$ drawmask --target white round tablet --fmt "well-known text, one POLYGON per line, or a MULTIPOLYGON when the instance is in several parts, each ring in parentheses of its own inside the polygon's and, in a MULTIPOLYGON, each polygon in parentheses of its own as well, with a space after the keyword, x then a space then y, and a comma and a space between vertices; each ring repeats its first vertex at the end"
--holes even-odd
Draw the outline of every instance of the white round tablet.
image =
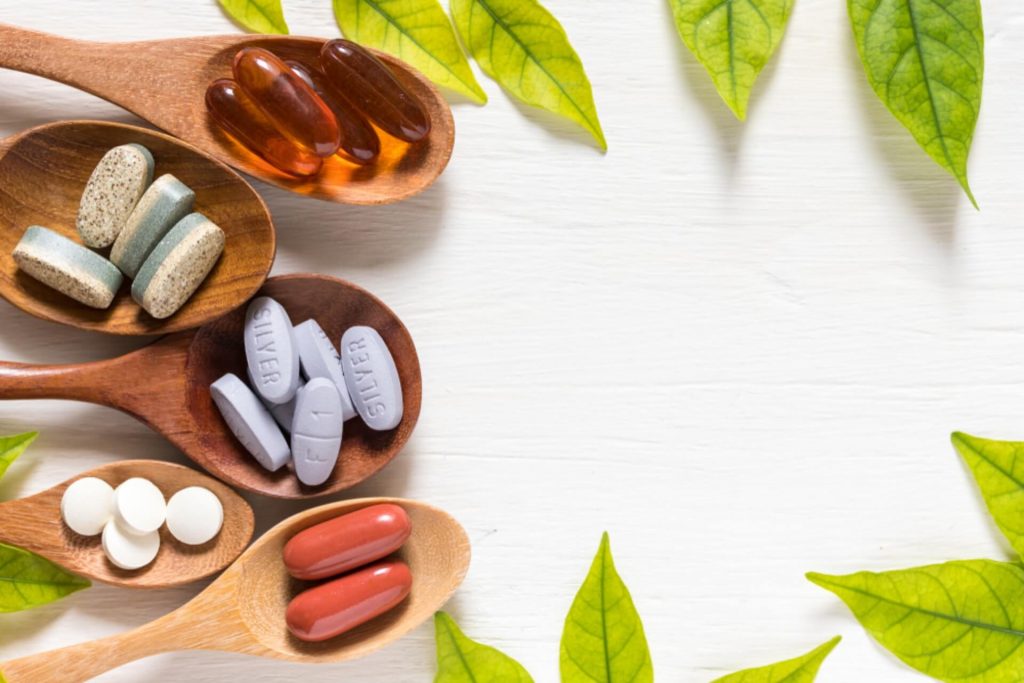
POLYGON ((74 532, 86 536, 93 536, 101 533, 105 525, 113 516, 114 489, 104 481, 95 477, 86 477, 74 481, 65 491, 61 500, 61 515, 66 525, 74 532))
POLYGON ((166 515, 166 502, 160 490, 149 480, 137 477, 126 480, 114 490, 114 504, 115 518, 125 532, 141 535, 157 531, 164 522, 166 515))
POLYGON ((203 487, 193 486, 182 489, 173 495, 167 505, 166 520, 169 532, 182 543, 190 545, 201 545, 213 539, 220 531, 224 516, 222 504, 215 494, 203 487))
POLYGON ((104 552, 111 563, 122 569, 133 570, 146 566, 156 557, 160 544, 159 532, 155 531, 141 535, 126 532, 114 519, 104 526, 102 537, 102 545, 104 552))

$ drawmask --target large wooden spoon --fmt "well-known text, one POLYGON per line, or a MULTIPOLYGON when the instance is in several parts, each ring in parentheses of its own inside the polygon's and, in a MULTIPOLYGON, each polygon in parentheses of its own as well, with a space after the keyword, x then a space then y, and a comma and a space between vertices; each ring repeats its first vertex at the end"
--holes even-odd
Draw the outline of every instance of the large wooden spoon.
POLYGON ((354 325, 366 325, 378 329, 395 359, 403 390, 404 414, 399 426, 387 432, 371 431, 357 419, 347 421, 337 467, 324 485, 310 488, 300 484, 295 474, 285 467, 274 473, 266 471, 248 454, 229 430, 210 397, 209 385, 229 371, 246 378, 243 338, 244 307, 198 329, 164 337, 145 347, 115 359, 81 364, 41 366, 0 362, 0 399, 59 398, 86 401, 116 408, 136 417, 167 438, 202 468, 232 485, 278 498, 309 498, 339 491, 365 480, 393 459, 407 441, 419 416, 421 401, 421 374, 415 347, 407 329, 390 309, 377 298, 355 285, 330 276, 302 274, 270 278, 259 293, 280 301, 296 324, 314 317, 336 345, 345 329, 354 325))
POLYGON ((44 680, 71 683, 87 680, 131 661, 161 653, 186 649, 219 650, 308 663, 338 662, 361 657, 397 639, 423 623, 449 599, 464 578, 470 559, 470 543, 461 525, 444 511, 416 501, 379 498, 337 502, 300 513, 275 526, 256 542, 209 587, 184 606, 134 631, 0 663, 0 674, 9 683, 37 683, 44 680), (404 507, 411 517, 413 533, 397 555, 409 565, 413 576, 412 594, 399 607, 341 636, 319 643, 307 643, 290 636, 285 625, 285 605, 307 584, 292 579, 286 572, 281 555, 284 544, 298 531, 323 521, 366 506, 390 501, 404 507))
POLYGON ((412 146, 387 138, 378 163, 362 168, 333 157, 326 163, 322 172, 313 179, 299 179, 283 174, 227 137, 211 123, 204 104, 205 90, 214 79, 231 76, 231 61, 240 48, 262 46, 285 58, 315 63, 324 39, 283 36, 226 35, 139 42, 103 43, 74 40, 0 24, 0 67, 26 72, 71 85, 110 101, 233 166, 272 185, 317 198, 351 204, 379 204, 400 201, 429 187, 448 164, 454 142, 454 121, 446 101, 426 78, 398 59, 382 53, 376 53, 394 71, 399 80, 424 103, 433 124, 428 138, 412 146))
POLYGON ((223 164, 167 135, 130 125, 90 121, 66 121, 35 127, 0 142, 0 294, 14 305, 35 316, 84 329, 123 335, 155 335, 193 328, 217 318, 248 300, 265 280, 275 259, 276 241, 271 215, 263 201, 242 177, 223 164), (160 321, 148 315, 130 296, 130 280, 126 282, 108 310, 97 310, 85 306, 20 272, 11 254, 27 227, 37 223, 77 240, 76 216, 84 187, 97 162, 112 147, 131 142, 143 144, 154 153, 156 175, 171 173, 196 191, 195 209, 208 216, 223 229, 227 238, 224 253, 207 280, 185 306, 171 317, 160 321))
POLYGON ((0 503, 0 541, 26 549, 43 556, 73 572, 104 583, 133 588, 163 588, 187 584, 220 571, 233 562, 248 545, 254 531, 254 514, 249 504, 227 486, 207 476, 181 465, 151 460, 130 460, 105 465, 88 471, 40 493, 21 499, 0 503), (178 542, 163 525, 160 530, 161 546, 156 558, 150 565, 135 571, 121 570, 107 560, 102 550, 100 536, 85 537, 72 532, 61 520, 60 502, 65 490, 73 482, 84 477, 98 477, 114 487, 131 477, 143 477, 153 482, 168 499, 179 490, 191 486, 199 486, 209 489, 218 497, 224 509, 224 524, 217 537, 201 546, 191 546, 178 542))

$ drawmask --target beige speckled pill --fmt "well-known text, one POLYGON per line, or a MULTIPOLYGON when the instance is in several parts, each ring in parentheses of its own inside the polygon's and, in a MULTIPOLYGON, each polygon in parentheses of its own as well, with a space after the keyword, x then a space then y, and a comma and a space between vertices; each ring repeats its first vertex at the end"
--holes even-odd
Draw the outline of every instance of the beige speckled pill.
POLYGON ((174 226, 191 211, 195 196, 193 191, 172 175, 165 174, 152 183, 143 195, 129 216, 111 251, 110 259, 125 275, 134 278, 149 255, 174 226))
POLYGON ((195 292, 213 268, 224 248, 225 236, 222 230, 202 214, 192 213, 177 223, 152 252, 139 270, 132 287, 132 296, 149 314, 158 319, 167 318, 178 310, 195 292))
POLYGON ((153 179, 154 160, 148 149, 134 143, 115 147, 105 154, 93 171, 82 195, 77 220, 77 229, 82 240, 88 247, 101 248, 109 246, 116 240, 132 211, 153 179))
POLYGON ((123 280, 121 272, 111 263, 101 256, 53 231, 39 226, 31 226, 26 231, 13 252, 13 257, 20 269, 41 282, 90 307, 102 309, 109 307, 123 280))

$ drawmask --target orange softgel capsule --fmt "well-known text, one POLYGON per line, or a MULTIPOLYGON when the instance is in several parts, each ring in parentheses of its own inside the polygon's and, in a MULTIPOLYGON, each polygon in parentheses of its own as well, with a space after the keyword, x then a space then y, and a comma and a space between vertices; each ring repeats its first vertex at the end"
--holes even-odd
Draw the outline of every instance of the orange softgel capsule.
POLYGON ((365 165, 373 163, 380 154, 380 143, 379 138, 369 121, 334 89, 320 70, 298 61, 286 60, 286 63, 292 71, 306 82, 327 105, 334 114, 341 133, 339 151, 346 158, 354 163, 365 165))
POLYGON ((431 125, 429 117, 421 102, 400 83, 386 65, 369 52, 349 40, 337 39, 325 43, 320 53, 320 66, 335 90, 380 128, 392 136, 408 142, 416 142, 422 139, 429 133, 431 125))
POLYGON ((261 157, 282 172, 292 175, 303 177, 315 175, 321 170, 322 159, 314 153, 297 147, 279 133, 272 122, 266 117, 247 94, 231 79, 220 79, 210 85, 206 93, 206 106, 215 123, 245 147, 261 157))
POLYGON ((277 128, 279 132, 294 143, 322 157, 332 156, 339 149, 340 133, 334 115, 323 100, 277 56, 265 49, 251 47, 242 49, 236 54, 233 66, 235 80, 277 128))

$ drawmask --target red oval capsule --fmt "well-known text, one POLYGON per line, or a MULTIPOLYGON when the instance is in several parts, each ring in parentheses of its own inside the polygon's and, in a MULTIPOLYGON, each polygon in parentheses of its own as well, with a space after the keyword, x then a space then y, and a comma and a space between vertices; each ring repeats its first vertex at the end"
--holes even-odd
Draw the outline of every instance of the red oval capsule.
POLYGON ((215 123, 241 144, 281 171, 292 175, 305 177, 318 174, 323 162, 319 156, 294 145, 280 134, 269 119, 265 116, 246 93, 231 79, 220 79, 211 84, 207 90, 205 98, 207 108, 215 123))
POLYGON ((298 533, 287 542, 283 551, 284 562, 290 574, 298 579, 313 580, 340 574, 383 558, 399 549, 411 534, 411 521, 403 508, 393 504, 377 504, 346 514, 308 528, 298 533))
POLYGON ((289 603, 286 612, 286 623, 289 630, 294 636, 302 640, 315 642, 330 639, 378 616, 397 606, 407 597, 411 590, 412 576, 408 566, 401 562, 387 562, 374 565, 302 592, 289 603))
POLYGON ((429 133, 431 126, 429 117, 421 102, 398 81, 387 66, 368 51, 348 40, 338 39, 325 43, 320 53, 320 65, 334 89, 384 131, 395 137, 410 142, 416 142, 422 139, 429 133))
POLYGON ((235 79, 284 136, 296 144, 323 157, 329 157, 338 150, 340 136, 338 125, 333 114, 327 106, 308 85, 292 72, 282 60, 267 50, 251 47, 240 50, 235 56, 233 71, 235 79))

